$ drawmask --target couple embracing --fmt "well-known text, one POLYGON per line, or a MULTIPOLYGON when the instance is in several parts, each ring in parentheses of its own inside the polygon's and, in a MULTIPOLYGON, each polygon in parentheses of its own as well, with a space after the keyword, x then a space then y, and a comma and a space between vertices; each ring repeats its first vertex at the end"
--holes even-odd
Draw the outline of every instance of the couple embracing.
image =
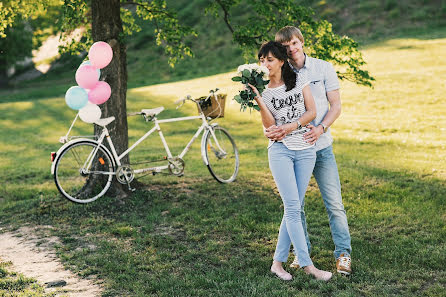
POLYGON ((351 243, 346 214, 342 203, 341 188, 337 166, 332 149, 332 139, 329 128, 340 114, 341 106, 338 78, 332 65, 328 62, 307 56, 304 52, 304 39, 300 29, 288 25, 276 33, 275 40, 263 44, 258 53, 259 62, 268 68, 270 81, 265 91, 261 95, 254 86, 250 85, 256 95, 255 99, 259 107, 263 125, 266 129, 264 135, 269 138, 268 153, 270 168, 284 205, 284 215, 280 226, 278 239, 271 271, 282 280, 291 280, 293 276, 283 268, 282 263, 286 263, 292 243, 296 257, 290 267, 300 267, 308 274, 319 280, 328 281, 332 276, 331 272, 320 270, 315 267, 310 257, 310 244, 304 210, 304 197, 311 175, 315 176, 328 214, 331 232, 335 247, 334 254, 337 272, 347 275, 351 274, 351 243))

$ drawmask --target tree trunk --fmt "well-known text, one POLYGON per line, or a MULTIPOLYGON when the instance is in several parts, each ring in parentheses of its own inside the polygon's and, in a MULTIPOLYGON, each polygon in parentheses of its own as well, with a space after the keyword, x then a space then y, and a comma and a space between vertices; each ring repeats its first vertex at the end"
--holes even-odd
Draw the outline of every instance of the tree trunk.
MULTIPOLYGON (((107 82, 111 88, 111 98, 105 103, 100 105, 102 113, 102 118, 114 116, 116 120, 107 126, 109 131, 118 155, 125 151, 128 147, 128 127, 126 111, 127 71, 126 50, 126 46, 122 41, 122 37, 123 30, 120 15, 120 0, 91 0, 92 26, 92 37, 94 42, 101 41, 107 42, 113 48, 113 58, 109 65, 101 70, 101 79, 107 82)), ((115 179, 107 195, 122 197, 128 196, 127 186, 119 184, 115 179)), ((129 164, 128 156, 121 160, 121 164, 129 164)), ((99 134, 99 129, 95 125, 95 135, 99 134)))

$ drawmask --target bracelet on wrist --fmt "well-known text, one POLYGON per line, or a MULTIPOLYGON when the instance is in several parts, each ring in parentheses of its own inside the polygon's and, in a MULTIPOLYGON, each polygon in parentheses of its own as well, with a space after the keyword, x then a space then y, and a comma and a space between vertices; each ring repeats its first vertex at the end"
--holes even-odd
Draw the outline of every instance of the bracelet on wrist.
POLYGON ((296 130, 300 130, 302 127, 302 126, 299 120, 297 120, 297 126, 296 130))

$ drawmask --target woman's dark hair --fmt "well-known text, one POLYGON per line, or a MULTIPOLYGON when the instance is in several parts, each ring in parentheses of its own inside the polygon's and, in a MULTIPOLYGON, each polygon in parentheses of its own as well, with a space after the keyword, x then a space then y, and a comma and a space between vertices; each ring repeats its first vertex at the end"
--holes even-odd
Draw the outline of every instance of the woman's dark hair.
POLYGON ((263 44, 259 50, 258 54, 258 58, 267 57, 270 53, 279 60, 284 62, 281 68, 281 75, 286 87, 287 92, 295 87, 296 83, 297 74, 293 70, 289 64, 288 61, 287 51, 285 47, 281 44, 274 41, 270 41, 263 44))

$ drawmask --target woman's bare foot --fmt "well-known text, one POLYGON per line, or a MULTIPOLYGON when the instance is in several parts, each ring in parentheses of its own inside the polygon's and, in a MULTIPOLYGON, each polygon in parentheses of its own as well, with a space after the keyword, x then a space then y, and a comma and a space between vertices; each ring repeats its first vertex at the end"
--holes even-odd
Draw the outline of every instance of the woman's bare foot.
POLYGON ((332 273, 330 272, 317 269, 314 265, 310 265, 305 267, 304 268, 305 273, 314 276, 315 279, 320 280, 327 281, 331 279, 332 275, 332 273))
POLYGON ((279 278, 283 280, 288 281, 292 279, 292 275, 285 271, 282 266, 282 262, 279 262, 274 260, 272 265, 271 268, 271 272, 277 276, 279 278))

